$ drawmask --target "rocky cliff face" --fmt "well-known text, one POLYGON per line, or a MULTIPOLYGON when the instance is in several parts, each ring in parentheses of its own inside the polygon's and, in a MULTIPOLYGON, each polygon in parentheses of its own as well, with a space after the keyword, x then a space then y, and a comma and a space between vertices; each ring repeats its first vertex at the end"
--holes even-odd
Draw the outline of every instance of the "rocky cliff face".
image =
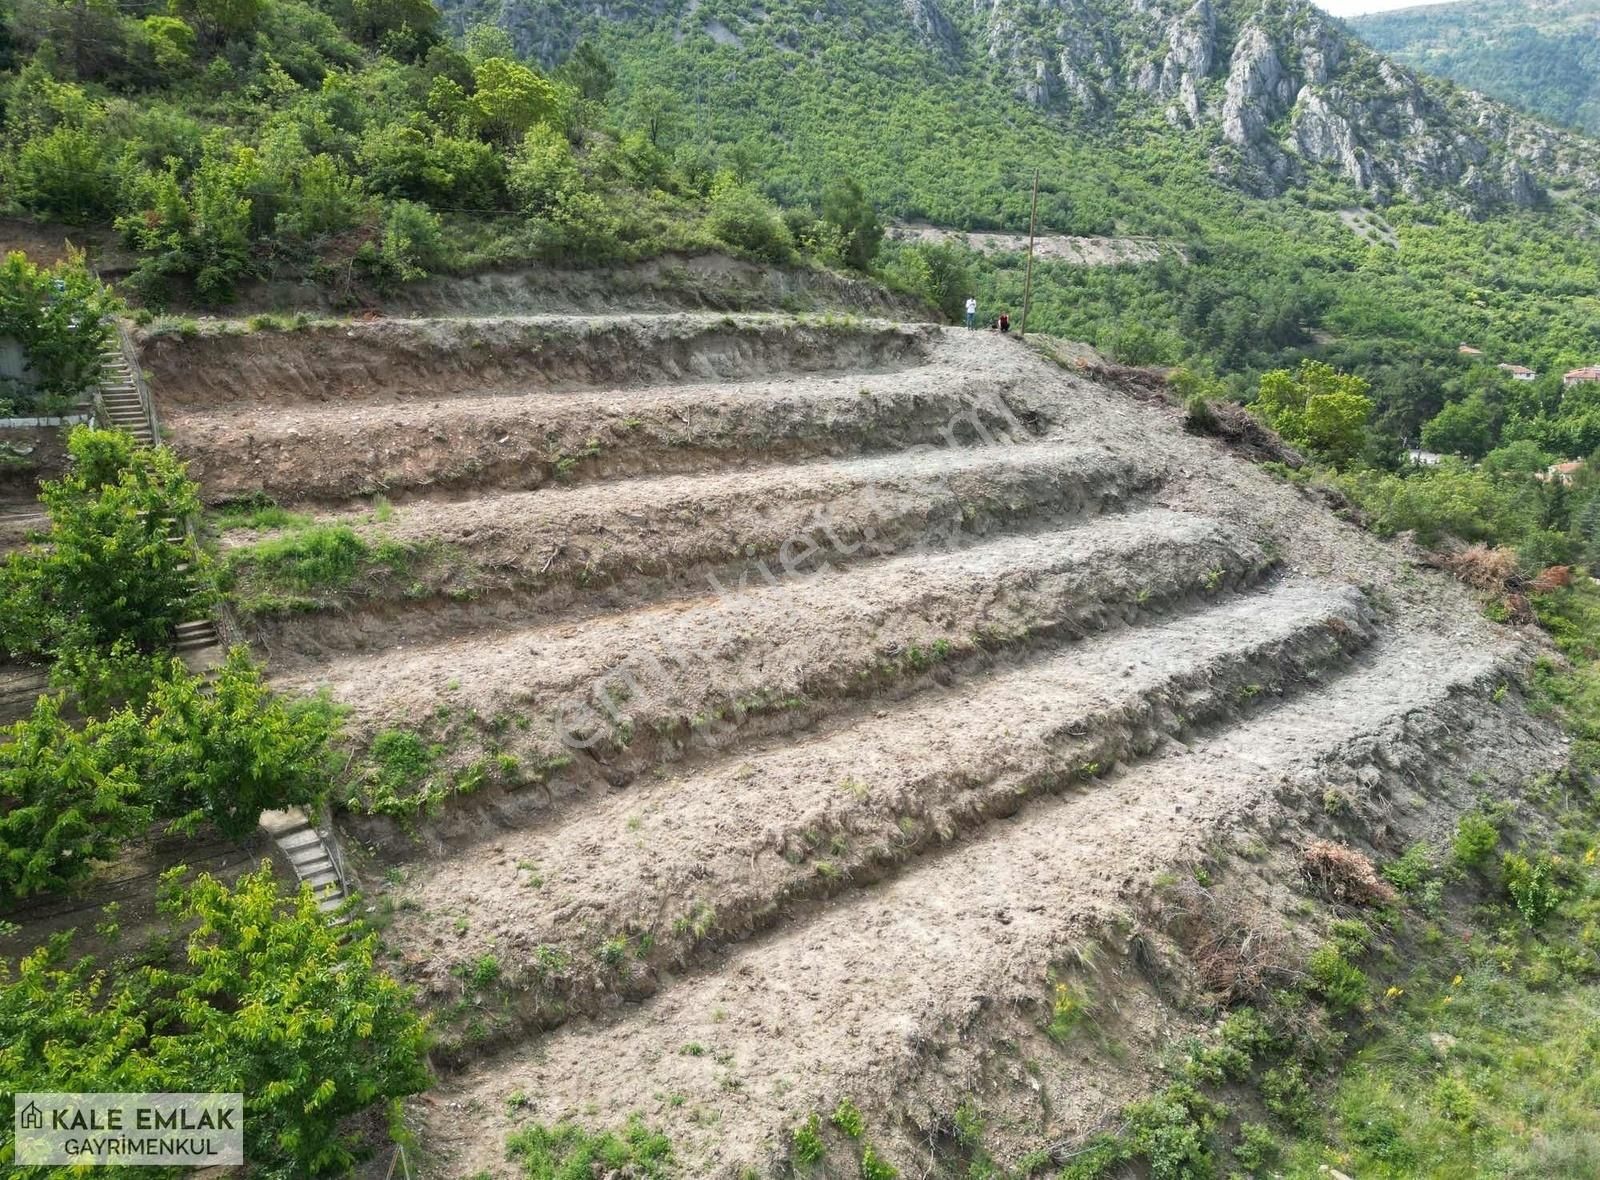
POLYGON ((1103 117, 1131 102, 1159 102, 1170 122, 1210 133, 1217 172, 1255 193, 1273 193, 1304 178, 1309 169, 1328 169, 1380 200, 1450 189, 1464 206, 1534 203, 1546 182, 1600 188, 1593 145, 1476 95, 1422 79, 1353 41, 1342 26, 1304 0, 1046 0, 973 0, 974 35, 1020 99, 1075 115, 1103 117))
POLYGON ((1600 191, 1600 147, 1582 136, 1551 127, 1494 101, 1409 71, 1367 48, 1308 0, 806 0, 798 6, 767 0, 712 19, 702 0, 498 0, 443 0, 457 23, 492 12, 512 33, 520 51, 551 65, 583 37, 630 22, 670 28, 676 44, 705 33, 723 46, 745 47, 721 21, 757 28, 781 15, 795 28, 868 27, 880 35, 909 35, 929 51, 929 69, 988 73, 1017 98, 1103 132, 1152 107, 1174 125, 1208 141, 1218 176, 1255 194, 1278 193, 1320 171, 1340 176, 1376 200, 1443 194, 1465 211, 1536 203, 1551 184, 1600 191))

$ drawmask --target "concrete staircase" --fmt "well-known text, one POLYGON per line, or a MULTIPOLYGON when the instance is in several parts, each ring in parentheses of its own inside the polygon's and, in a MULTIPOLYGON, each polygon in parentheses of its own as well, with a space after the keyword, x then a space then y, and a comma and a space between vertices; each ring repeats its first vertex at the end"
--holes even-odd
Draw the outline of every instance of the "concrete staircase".
MULTIPOLYGON (((323 913, 334 913, 345 903, 346 885, 335 846, 324 838, 301 808, 264 812, 260 821, 293 867, 299 882, 310 886, 323 913)), ((136 370, 119 328, 117 344, 103 352, 102 380, 95 400, 103 424, 126 432, 142 445, 161 446, 150 391, 136 370)), ((173 647, 192 669, 214 666, 223 641, 217 620, 206 615, 176 625, 173 647)), ((192 522, 172 520, 166 540, 174 544, 194 543, 192 522)))
MULTIPOLYGON (((102 376, 95 402, 104 425, 127 432, 141 445, 154 447, 160 444, 153 407, 148 389, 137 373, 119 328, 115 344, 105 349, 102 355, 102 376)), ((173 648, 187 660, 221 646, 221 637, 216 622, 207 615, 177 625, 173 648)), ((167 540, 174 544, 183 544, 192 538, 187 522, 173 521, 167 540)))
POLYGON ((103 352, 104 362, 98 400, 108 425, 127 432, 143 445, 155 446, 157 439, 149 406, 142 394, 140 384, 124 351, 119 345, 103 352))
POLYGON ((346 898, 346 886, 336 858, 336 851, 311 822, 306 813, 297 807, 286 810, 263 812, 260 822, 289 861, 300 883, 310 886, 322 911, 326 913, 337 911, 346 898))

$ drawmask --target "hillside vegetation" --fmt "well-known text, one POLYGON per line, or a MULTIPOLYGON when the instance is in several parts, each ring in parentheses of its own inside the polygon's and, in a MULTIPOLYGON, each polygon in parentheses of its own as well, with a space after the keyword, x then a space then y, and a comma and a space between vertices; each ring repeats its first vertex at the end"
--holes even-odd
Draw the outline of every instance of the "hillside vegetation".
POLYGON ((1592 134, 1600 133, 1600 38, 1596 34, 1600 5, 1596 0, 1465 0, 1358 17, 1349 21, 1353 31, 1374 48, 1420 70, 1435 74, 1558 122, 1592 134))

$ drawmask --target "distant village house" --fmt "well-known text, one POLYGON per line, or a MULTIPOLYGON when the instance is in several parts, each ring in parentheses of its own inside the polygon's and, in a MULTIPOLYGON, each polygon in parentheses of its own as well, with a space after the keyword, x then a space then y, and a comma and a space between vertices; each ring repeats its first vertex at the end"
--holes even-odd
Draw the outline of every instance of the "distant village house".
POLYGON ((1482 356, 1482 350, 1464 343, 1459 346, 1458 351, 1461 355, 1470 356, 1482 356))
POLYGON ((1565 486, 1571 486, 1577 475, 1585 466, 1585 461, 1580 459, 1550 465, 1540 478, 1546 482, 1558 482, 1565 486))
POLYGON ((1585 382, 1600 382, 1600 366, 1587 366, 1574 369, 1565 373, 1563 377, 1563 386, 1568 387, 1585 382))
POLYGON ((1509 374, 1513 380, 1530 382, 1536 379, 1537 373, 1533 370, 1521 365, 1505 363, 1499 363, 1496 368, 1509 374))

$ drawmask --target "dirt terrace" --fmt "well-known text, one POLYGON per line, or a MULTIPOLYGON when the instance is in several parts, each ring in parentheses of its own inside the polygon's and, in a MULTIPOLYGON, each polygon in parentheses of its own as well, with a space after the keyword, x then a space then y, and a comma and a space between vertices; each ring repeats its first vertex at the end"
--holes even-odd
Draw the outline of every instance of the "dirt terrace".
MULTIPOLYGON (((963 1101, 983 1110, 998 1160, 1087 1132, 1152 1083, 1161 1045, 1200 1026, 1174 999, 1193 979, 1141 917, 1159 882, 1242 847, 1287 848, 1330 823, 1327 798, 1342 799, 1351 837, 1390 847, 1452 823, 1482 790, 1506 792, 1556 756, 1557 742, 1509 693, 1530 653, 1525 640, 1484 620, 1467 592, 1336 518, 1320 500, 1183 431, 1176 411, 1091 383, 994 334, 852 322, 643 316, 396 323, 181 343, 158 366, 157 397, 215 501, 258 490, 354 524, 366 538, 438 546, 410 590, 358 582, 304 617, 256 620, 285 688, 330 687, 362 736, 449 719, 453 759, 493 756, 542 771, 454 795, 414 825, 347 814, 395 967, 439 1014, 441 1087, 414 1105, 430 1176, 509 1175, 504 1136, 527 1118, 616 1127, 636 1112, 671 1138, 686 1177, 782 1173, 793 1127, 848 1095, 866 1112, 870 1138, 908 1174, 924 1174, 963 1101), (1053 980, 1097 961, 1093 981, 1125 1058, 1044 1037, 1053 980), (400 495, 391 517, 357 515, 353 501, 380 489, 400 495)), ((1291 912, 1286 872, 1236 859, 1265 905, 1291 912)))

